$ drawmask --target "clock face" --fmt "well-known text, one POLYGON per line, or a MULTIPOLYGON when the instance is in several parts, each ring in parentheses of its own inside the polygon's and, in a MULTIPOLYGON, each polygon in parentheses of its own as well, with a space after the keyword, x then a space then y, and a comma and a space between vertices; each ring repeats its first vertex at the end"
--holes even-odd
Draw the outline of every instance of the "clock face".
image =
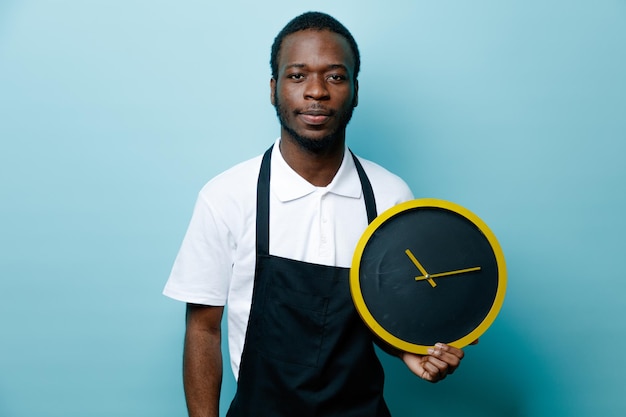
POLYGON ((460 348, 474 341, 491 325, 502 305, 506 284, 506 274, 503 254, 495 237, 483 221, 461 206, 443 200, 421 199, 407 202, 394 207, 377 217, 367 228, 356 249, 350 275, 350 285, 355 306, 367 325, 384 341, 402 350, 423 354, 438 341, 460 348))

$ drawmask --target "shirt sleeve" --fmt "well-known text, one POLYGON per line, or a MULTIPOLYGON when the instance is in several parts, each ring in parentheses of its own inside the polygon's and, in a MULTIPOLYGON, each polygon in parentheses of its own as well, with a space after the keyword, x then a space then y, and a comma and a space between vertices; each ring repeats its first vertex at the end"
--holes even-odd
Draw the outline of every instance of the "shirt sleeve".
POLYGON ((163 294, 171 298, 189 303, 208 305, 222 306, 226 304, 233 267, 234 240, 231 232, 219 214, 211 205, 206 197, 201 192, 197 200, 190 223, 164 289, 163 294))

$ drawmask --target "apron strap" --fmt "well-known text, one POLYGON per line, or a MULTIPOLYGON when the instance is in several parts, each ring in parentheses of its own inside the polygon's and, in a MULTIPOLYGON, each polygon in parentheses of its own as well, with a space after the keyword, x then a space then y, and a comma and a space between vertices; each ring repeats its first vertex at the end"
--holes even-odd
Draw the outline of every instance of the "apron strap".
MULTIPOLYGON (((270 166, 272 146, 263 155, 257 186, 257 208, 256 231, 256 247, 258 255, 269 255, 269 203, 270 181, 271 173, 270 166)), ((376 218, 377 214, 375 199, 371 184, 361 164, 355 155, 350 151, 361 183, 368 220, 368 225, 376 218)))
POLYGON ((271 154, 273 146, 267 150, 263 156, 257 185, 256 242, 256 251, 257 255, 269 255, 269 211, 270 175, 271 177, 270 166, 271 154))
POLYGON ((353 159, 361 182, 362 190, 364 194, 364 198, 368 220, 368 224, 372 222, 377 216, 377 213, 375 199, 372 187, 370 182, 361 164, 358 159, 350 149, 350 152, 353 159))

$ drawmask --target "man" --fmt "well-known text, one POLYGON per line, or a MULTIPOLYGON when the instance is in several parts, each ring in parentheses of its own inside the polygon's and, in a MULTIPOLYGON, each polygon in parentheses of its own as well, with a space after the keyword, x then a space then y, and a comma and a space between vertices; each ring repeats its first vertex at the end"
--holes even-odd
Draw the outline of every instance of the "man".
MULTIPOLYGON (((345 147, 345 129, 358 102, 358 74, 361 61, 356 43, 347 29, 327 14, 309 12, 294 18, 275 38, 271 58, 271 103, 275 106, 281 126, 281 136, 265 155, 240 164, 215 177, 201 190, 192 219, 164 292, 167 296, 187 302, 183 373, 186 398, 190 417, 217 416, 222 372, 220 330, 224 305, 228 305, 229 348, 233 371, 237 379, 237 391, 227 416, 390 416, 382 395, 384 373, 373 349, 373 337, 360 320, 351 301, 348 282, 348 268, 359 237, 376 214, 413 196, 403 181, 374 163, 356 158, 345 147)), ((395 352, 417 376, 435 383, 454 371, 463 357, 463 351, 440 343, 426 356, 395 352)))

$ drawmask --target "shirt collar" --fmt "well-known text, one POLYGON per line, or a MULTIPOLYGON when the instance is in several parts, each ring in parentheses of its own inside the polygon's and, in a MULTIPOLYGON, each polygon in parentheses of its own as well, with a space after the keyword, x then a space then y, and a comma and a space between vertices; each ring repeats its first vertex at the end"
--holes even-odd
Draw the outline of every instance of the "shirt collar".
POLYGON ((311 184, 294 171, 285 161, 279 149, 279 144, 280 138, 275 143, 272 151, 271 168, 271 188, 273 192, 281 202, 288 202, 305 196, 319 190, 330 193, 351 198, 360 198, 362 191, 361 183, 353 160, 347 149, 344 149, 344 154, 341 166, 330 184, 325 187, 318 187, 311 184))

